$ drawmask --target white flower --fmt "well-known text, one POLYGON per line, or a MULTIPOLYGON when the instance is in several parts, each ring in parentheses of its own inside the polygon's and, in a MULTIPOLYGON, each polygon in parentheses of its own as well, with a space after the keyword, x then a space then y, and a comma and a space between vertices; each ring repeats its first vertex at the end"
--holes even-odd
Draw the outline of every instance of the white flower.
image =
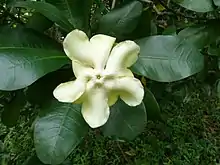
POLYGON ((78 103, 82 103, 82 114, 86 122, 93 128, 99 127, 103 125, 107 122, 110 113, 109 106, 115 104, 119 97, 127 104, 130 106, 136 106, 141 103, 144 95, 144 90, 140 81, 134 77, 132 72, 128 68, 136 62, 140 49, 136 43, 132 41, 126 41, 119 43, 113 47, 116 39, 106 35, 99 34, 94 36, 89 40, 87 36, 84 32, 78 30, 74 30, 68 34, 64 40, 63 44, 65 53, 72 61, 73 71, 76 77, 76 80, 60 84, 53 92, 55 98, 61 102, 78 103))

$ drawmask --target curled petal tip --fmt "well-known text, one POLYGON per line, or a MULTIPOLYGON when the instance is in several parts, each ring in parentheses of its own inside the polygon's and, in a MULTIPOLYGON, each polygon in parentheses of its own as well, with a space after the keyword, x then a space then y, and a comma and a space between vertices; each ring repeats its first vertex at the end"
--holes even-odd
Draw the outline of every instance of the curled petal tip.
POLYGON ((78 99, 79 99, 84 92, 85 90, 85 82, 77 79, 75 81, 71 81, 64 83, 62 83, 55 88, 53 92, 54 97, 59 101, 62 102, 66 102, 71 103, 78 99))

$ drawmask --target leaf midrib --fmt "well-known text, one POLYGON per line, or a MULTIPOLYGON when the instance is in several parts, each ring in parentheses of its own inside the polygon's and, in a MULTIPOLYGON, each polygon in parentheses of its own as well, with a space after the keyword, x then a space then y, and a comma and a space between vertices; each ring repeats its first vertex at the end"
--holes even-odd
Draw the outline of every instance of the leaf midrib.
MULTIPOLYGON (((29 63, 34 63, 38 61, 46 60, 57 59, 67 58, 67 57, 63 55, 58 56, 57 54, 56 56, 42 57, 35 59, 31 60, 29 59, 28 61, 22 62, 18 64, 13 64, 12 62, 13 66, 7 68, 10 69, 15 68, 26 64, 29 63)), ((20 49, 27 50, 33 50, 33 49, 37 50, 41 50, 45 51, 58 53, 60 52, 62 54, 62 52, 57 50, 52 50, 51 48, 51 50, 39 48, 34 48, 18 47, 0 47, 0 51, 3 50, 12 49, 16 50, 20 49)))
POLYGON ((13 66, 9 67, 7 68, 9 69, 13 69, 11 68, 15 69, 14 68, 30 63, 28 64, 33 63, 34 63, 38 61, 45 60, 49 60, 53 59, 64 58, 65 56, 64 57, 58 56, 55 56, 51 57, 46 57, 48 58, 45 57, 33 60, 30 61, 30 60, 27 62, 23 62, 16 65, 14 63, 13 66))

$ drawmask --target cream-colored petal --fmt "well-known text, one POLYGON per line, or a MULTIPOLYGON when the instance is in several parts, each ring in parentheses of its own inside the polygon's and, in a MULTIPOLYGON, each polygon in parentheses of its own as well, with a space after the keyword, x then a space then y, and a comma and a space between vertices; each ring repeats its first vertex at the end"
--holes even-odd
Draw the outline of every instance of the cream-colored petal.
POLYGON ((111 72, 113 72, 117 71, 121 69, 127 68, 134 64, 136 61, 138 57, 139 51, 140 53, 140 48, 135 42, 131 41, 125 41, 116 45, 111 52, 111 53, 107 62, 106 69, 107 70, 111 72))
POLYGON ((80 79, 76 79, 75 81, 70 81, 65 83, 61 83, 61 84, 57 86, 53 92, 54 97, 59 101, 62 102, 67 102, 71 103, 75 101, 81 97, 85 91, 86 85, 85 81, 84 81, 80 79))
POLYGON ((116 38, 109 36, 101 34, 100 34, 93 36, 90 40, 91 45, 92 43, 92 47, 96 53, 95 53, 93 58, 94 66, 97 69, 104 69, 105 66, 109 56, 114 43, 115 43, 116 38))
MULTIPOLYGON (((107 85, 109 81, 111 85, 113 81, 114 83, 114 79, 125 77, 134 77, 133 73, 128 69, 123 69, 115 73, 111 76, 110 74, 109 78, 107 75, 106 80, 105 78, 107 85)), ((113 89, 112 89, 114 86, 113 84, 111 90, 110 88, 108 92, 108 105, 110 106, 114 105, 117 101, 119 97, 119 92, 113 89)))
POLYGON ((107 94, 104 88, 100 87, 94 87, 86 90, 86 94, 87 96, 82 105, 82 114, 85 120, 89 125, 92 128, 96 128, 101 126, 105 124, 107 121, 109 117, 110 112, 109 110, 107 94))
POLYGON ((122 70, 117 70, 119 71, 115 73, 117 73, 117 77, 134 77, 134 76, 130 69, 120 69, 122 70))
POLYGON ((140 81, 140 80, 137 79, 132 77, 121 77, 123 78, 113 79, 105 82, 105 86, 107 90, 113 92, 118 93, 120 97, 124 102, 130 106, 135 106, 139 105, 142 101, 144 96, 144 89, 140 81))
POLYGON ((83 64, 78 61, 72 61, 72 67, 74 74, 77 78, 80 77, 89 77, 94 73, 94 69, 92 68, 88 65, 83 64))
POLYGON ((92 66, 93 66, 93 62, 92 59, 93 53, 94 55, 93 49, 86 34, 82 31, 75 29, 77 30, 74 30, 67 35, 64 40, 63 43, 64 50, 66 54, 71 60, 75 60, 79 61, 84 64, 86 64, 92 66))
POLYGON ((120 70, 116 71, 118 72, 109 72, 105 70, 105 73, 104 71, 102 75, 104 78, 104 80, 106 84, 110 83, 111 85, 112 81, 113 80, 118 78, 127 77, 134 77, 134 76, 130 69, 122 69, 120 70))
POLYGON ((117 101, 119 97, 119 93, 116 92, 116 91, 112 91, 108 93, 108 105, 110 106, 114 105, 117 101))

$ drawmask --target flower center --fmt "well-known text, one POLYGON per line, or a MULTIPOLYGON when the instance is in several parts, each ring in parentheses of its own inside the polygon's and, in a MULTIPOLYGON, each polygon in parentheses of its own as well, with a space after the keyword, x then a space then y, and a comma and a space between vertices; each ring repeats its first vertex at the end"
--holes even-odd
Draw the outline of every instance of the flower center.
POLYGON ((95 87, 102 87, 104 85, 105 81, 109 81, 107 80, 112 79, 115 77, 115 74, 109 73, 104 70, 94 70, 93 74, 90 74, 91 78, 90 76, 89 82, 90 80, 91 82, 94 86, 95 87))
POLYGON ((96 76, 97 79, 101 79, 101 75, 99 74, 97 75, 96 76))
POLYGON ((104 83, 104 77, 106 76, 104 76, 102 71, 98 70, 95 70, 94 73, 91 78, 93 79, 91 79, 95 85, 100 86, 104 83))

